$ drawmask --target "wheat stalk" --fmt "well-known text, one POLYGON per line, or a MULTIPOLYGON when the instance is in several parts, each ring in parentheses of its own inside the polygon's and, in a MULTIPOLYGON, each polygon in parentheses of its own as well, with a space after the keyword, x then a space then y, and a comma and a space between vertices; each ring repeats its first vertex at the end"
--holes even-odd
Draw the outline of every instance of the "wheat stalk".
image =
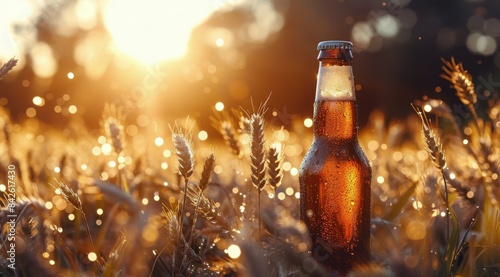
POLYGON ((258 237, 261 241, 261 223, 260 219, 261 203, 261 195, 260 195, 266 184, 266 155, 264 146, 265 142, 265 138, 264 121, 263 117, 261 113, 253 113, 250 117, 251 128, 250 132, 251 156, 251 178, 253 186, 255 187, 258 193, 258 237))
MULTIPOLYGON (((261 208, 261 195, 260 195, 266 184, 266 151, 264 146, 265 142, 265 125, 263 116, 267 110, 266 105, 270 97, 270 94, 265 102, 260 104, 256 112, 253 105, 253 100, 252 103, 253 113, 245 112, 248 119, 250 130, 250 143, 251 151, 250 155, 251 161, 251 177, 252 185, 256 188, 258 195, 258 212, 257 216, 258 222, 258 238, 260 242, 262 242, 261 231, 261 222, 260 218, 261 208)), ((240 119, 244 117, 240 117, 240 119)))
POLYGON ((7 75, 9 71, 13 69, 16 65, 18 60, 14 58, 11 58, 8 62, 2 65, 2 67, 0 67, 0 80, 7 75))
POLYGON ((446 167, 446 160, 444 155, 444 151, 441 144, 439 139, 434 133, 430 126, 430 122, 425 114, 417 108, 412 105, 415 111, 420 118, 422 122, 422 134, 427 146, 427 151, 434 165, 438 170, 440 172, 443 179, 445 195, 446 215, 446 236, 449 240, 450 232, 450 207, 448 193, 448 187, 446 177, 444 171, 446 167))
MULTIPOLYGON (((199 214, 203 216, 206 220, 217 227, 220 232, 227 232, 233 236, 234 229, 231 222, 230 218, 227 214, 223 214, 220 210, 220 208, 215 205, 215 201, 213 199, 209 199, 201 193, 199 188, 189 188, 188 193, 187 193, 192 205, 199 208, 197 209, 199 214)), ((236 216, 235 213, 233 212, 232 216, 235 220, 236 216)), ((215 185, 217 183, 211 183, 215 185)), ((226 191, 222 191, 223 194, 226 191)), ((234 211, 232 209, 229 210, 234 211)))
MULTIPOLYGON (((189 177, 193 174, 194 162, 194 152, 191 145, 190 135, 183 133, 181 129, 177 128, 172 135, 172 140, 174 145, 175 151, 179 165, 178 166, 180 176, 182 176, 185 182, 183 194, 182 207, 180 211, 179 220, 179 232, 177 237, 179 241, 182 239, 183 233, 183 219, 185 214, 187 193, 188 181, 189 177)), ((175 260, 174 258, 173 269, 172 273, 174 276, 175 270, 175 260)))
POLYGON ((200 180, 199 185, 199 189, 197 202, 196 202, 194 218, 192 225, 189 241, 187 245, 188 246, 190 246, 193 240, 194 236, 194 231, 197 223, 199 212, 199 207, 200 201, 204 191, 208 185, 210 177, 215 165, 215 156, 212 152, 205 160, 200 180))
POLYGON ((105 277, 109 277, 116 276, 120 272, 120 268, 122 265, 122 258, 125 251, 126 239, 124 234, 121 234, 117 240, 116 240, 114 245, 112 249, 109 254, 108 258, 104 266, 103 272, 103 276, 105 277))
POLYGON ((165 219, 165 223, 164 227, 166 228, 167 236, 166 235, 167 241, 164 247, 159 252, 155 251, 156 257, 152 267, 153 267, 149 276, 152 276, 155 266, 158 260, 161 259, 161 254, 166 250, 169 257, 170 256, 172 260, 172 276, 175 276, 175 267, 176 263, 177 251, 181 246, 181 241, 182 237, 179 232, 181 229, 182 224, 179 220, 178 213, 178 208, 169 208, 163 205, 163 210, 161 216, 165 219))
POLYGON ((83 209, 81 200, 77 193, 76 193, 68 186, 62 182, 61 182, 56 179, 53 179, 59 184, 58 188, 61 193, 66 200, 73 205, 74 208, 80 212, 84 220, 85 225, 89 241, 91 246, 92 252, 93 252, 97 255, 99 255, 100 254, 95 251, 95 249, 90 229, 86 215, 83 209))
POLYGON ((166 250, 169 255, 172 255, 179 246, 181 240, 175 240, 179 235, 179 228, 180 224, 179 219, 177 215, 179 210, 171 208, 167 208, 164 204, 163 206, 163 210, 161 214, 165 220, 166 238, 168 238, 167 246, 166 250))
MULTIPOLYGON (((277 142, 273 142, 269 148, 268 157, 268 177, 269 185, 273 188, 274 192, 274 208, 276 209, 278 202, 277 193, 277 189, 281 184, 283 176, 282 169, 281 165, 283 157, 283 151, 281 143, 277 142)), ((275 241, 275 245, 277 245, 277 239, 276 227, 274 234, 275 241)))

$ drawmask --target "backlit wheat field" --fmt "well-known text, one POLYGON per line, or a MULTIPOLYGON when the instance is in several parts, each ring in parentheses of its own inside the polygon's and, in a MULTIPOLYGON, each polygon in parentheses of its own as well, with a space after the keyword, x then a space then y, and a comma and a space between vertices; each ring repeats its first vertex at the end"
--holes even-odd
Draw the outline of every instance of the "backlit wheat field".
MULTIPOLYGON (((203 21, 231 21, 247 13, 251 13, 245 45, 251 47, 280 36, 279 24, 299 4, 291 1, 215 1, 209 13, 192 22, 189 30, 178 27, 179 34, 196 30, 189 45, 198 45, 202 32, 218 52, 202 53, 210 57, 196 66, 193 49, 187 60, 179 58, 188 47, 183 45, 167 53, 168 41, 153 48, 130 43, 119 55, 134 55, 141 62, 109 57, 109 63, 118 68, 144 66, 144 70, 131 70, 135 74, 121 76, 105 66, 98 68, 121 39, 112 11, 133 9, 133 5, 111 1, 100 11, 98 1, 56 1, 40 6, 39 22, 33 25, 39 36, 20 54, 0 58, 0 276, 331 276, 314 257, 307 226, 299 220, 300 191, 299 168, 312 140, 312 109, 316 68, 316 43, 325 37, 315 37, 312 43, 301 42, 312 65, 302 81, 308 83, 311 102, 304 104, 305 114, 280 102, 295 97, 271 90, 255 91, 241 81, 228 84, 228 98, 204 98, 164 80, 184 79, 193 86, 208 79, 211 85, 195 87, 206 95, 217 95, 217 84, 226 82, 224 75, 242 71, 241 53, 223 48, 238 44, 239 37, 227 29, 203 27, 203 21), (81 41, 75 46, 74 57, 64 56, 65 20, 80 22, 81 41), (89 28, 80 11, 92 8, 107 15, 89 28), (154 64, 178 54, 168 74, 154 64), (86 53, 97 43, 102 43, 101 52, 86 53), (137 86, 123 89, 121 83, 136 82, 137 86), (156 50, 168 56, 147 56, 156 50), (230 63, 235 67, 221 66, 215 61, 230 63), (65 11, 69 9, 77 15, 74 20, 65 11), (104 36, 103 25, 113 36, 104 36), (39 57, 53 56, 52 63, 39 57), (79 78, 87 81, 75 85, 79 78)), ((485 31, 477 41, 464 43, 471 52, 439 52, 429 58, 433 68, 400 63, 394 67, 412 67, 414 74, 431 72, 436 79, 420 81, 428 88, 408 101, 386 107, 371 107, 367 103, 369 79, 364 78, 363 63, 353 63, 357 83, 360 114, 359 142, 371 165, 371 263, 354 269, 348 276, 499 276, 500 267, 500 82, 495 82, 498 70, 486 71, 479 65, 498 58, 496 44, 491 54, 489 38, 498 42, 499 33, 489 30, 500 21, 480 7, 474 5, 474 12, 464 26, 469 29, 482 18, 485 31), (390 109, 404 110, 404 116, 393 116, 390 109)), ((380 1, 370 10, 381 12, 365 22, 376 33, 377 20, 397 20, 402 33, 407 28, 408 13, 420 11, 414 1, 380 1)), ((355 31, 355 15, 342 17, 343 27, 353 31, 346 38, 359 45, 354 56, 377 55, 355 31)), ((174 20, 156 32, 175 33, 174 20)), ((171 5, 194 17, 196 11, 186 12, 171 1, 171 5)), ((379 39, 386 40, 389 34, 378 31, 379 39)), ((0 7, 16 8, 0 0, 0 7)), ((346 8, 344 1, 335 1, 337 6, 346 8)), ((273 78, 281 73, 267 72, 273 78)), ((425 36, 413 40, 417 45, 425 36)), ((174 12, 164 17, 177 18, 174 12)), ((155 7, 154 1, 143 6, 155 7)))

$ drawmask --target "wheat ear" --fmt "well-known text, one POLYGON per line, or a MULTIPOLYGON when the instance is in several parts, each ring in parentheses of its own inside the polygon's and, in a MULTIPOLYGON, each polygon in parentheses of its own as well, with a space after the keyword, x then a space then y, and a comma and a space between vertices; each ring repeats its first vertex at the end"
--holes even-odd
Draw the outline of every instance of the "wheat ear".
MULTIPOLYGON (((281 184, 283 176, 281 164, 282 164, 283 155, 283 151, 281 143, 277 142, 273 142, 269 148, 268 157, 268 177, 269 185, 273 188, 274 192, 274 210, 278 206, 277 189, 281 184)), ((277 230, 276 225, 276 221, 274 221, 274 240, 275 246, 277 249, 278 241, 277 230)))
POLYGON ((123 109, 112 104, 106 103, 104 107, 103 116, 102 115, 101 125, 107 138, 111 143, 116 153, 119 155, 121 154, 125 146, 124 125, 125 117, 123 111, 123 109))
POLYGON ((466 71, 461 63, 456 63, 452 56, 451 61, 447 61, 442 58, 441 60, 445 64, 441 67, 445 73, 439 75, 444 79, 448 81, 452 84, 451 88, 455 89, 457 95, 463 104, 467 106, 471 112, 474 118, 477 128, 481 133, 481 129, 479 123, 479 119, 475 110, 474 105, 477 101, 477 93, 476 95, 474 84, 472 80, 472 76, 466 71))
POLYGON ((255 187, 258 193, 258 237, 261 241, 261 223, 260 219, 261 203, 261 195, 260 195, 266 184, 266 161, 264 143, 265 145, 265 139, 264 135, 265 131, 264 122, 263 116, 259 113, 255 113, 250 116, 251 130, 250 139, 251 137, 251 169, 252 173, 251 178, 253 186, 255 187))
POLYGON ((190 137, 182 132, 179 128, 173 133, 172 138, 178 162, 178 167, 179 173, 186 181, 193 174, 194 162, 194 151, 192 150, 190 137))
POLYGON ((207 186, 209 182, 210 178, 215 166, 215 157, 214 153, 211 153, 205 160, 200 180, 199 185, 200 190, 203 191, 207 186))
POLYGON ((446 167, 446 160, 444 155, 444 151, 441 144, 439 139, 431 128, 430 123, 425 113, 424 113, 417 108, 413 106, 415 111, 420 118, 422 122, 422 134, 427 146, 427 151, 429 154, 433 163, 438 170, 441 171, 446 167))
POLYGON ((262 115, 255 113, 250 117, 251 125, 251 169, 252 173, 251 178, 253 186, 260 192, 265 188, 266 182, 266 177, 265 179, 266 172, 265 163, 266 159, 266 155, 264 146, 265 142, 264 132, 264 120, 262 115))
POLYGON ((250 119, 245 116, 241 114, 240 116, 239 114, 239 121, 238 126, 239 124, 239 132, 245 134, 250 134, 251 132, 251 128, 250 119))
POLYGON ((215 117, 211 117, 212 125, 222 136, 225 142, 231 149, 233 154, 234 154, 238 157, 241 153, 240 145, 238 141, 238 135, 235 130, 234 123, 233 119, 229 115, 227 112, 223 111, 224 112, 216 113, 215 117))
POLYGON ((444 185, 445 197, 444 201, 446 205, 447 210, 446 215, 446 236, 449 236, 449 232, 450 214, 449 207, 450 209, 448 194, 448 188, 444 171, 446 167, 446 160, 444 155, 444 151, 441 143, 439 139, 431 128, 430 123, 426 115, 421 111, 417 108, 412 105, 415 111, 420 118, 422 122, 422 132, 424 140, 426 143, 428 152, 434 165, 442 175, 444 185))
POLYGON ((65 184, 56 180, 57 184, 58 182, 58 187, 57 187, 65 199, 71 204, 72 204, 75 209, 81 212, 83 212, 81 199, 80 198, 76 192, 75 192, 69 187, 65 184))
POLYGON ((11 58, 8 62, 2 65, 2 67, 0 67, 0 80, 7 75, 8 72, 13 69, 16 65, 18 60, 14 58, 11 58))
MULTIPOLYGON (((125 147, 125 139, 124 128, 125 116, 122 107, 117 107, 112 104, 106 103, 104 108, 103 115, 101 122, 101 126, 108 140, 112 145, 114 150, 118 156, 122 155, 125 147)), ((127 193, 131 192, 130 191, 129 186, 126 176, 125 172, 125 166, 119 166, 118 183, 121 188, 127 193)), ((117 164, 121 164, 118 161, 117 159, 117 164)))
POLYGON ((269 184, 275 191, 281 184, 283 176, 282 169, 281 165, 283 157, 283 151, 281 143, 275 142, 269 147, 268 160, 268 178, 269 184))

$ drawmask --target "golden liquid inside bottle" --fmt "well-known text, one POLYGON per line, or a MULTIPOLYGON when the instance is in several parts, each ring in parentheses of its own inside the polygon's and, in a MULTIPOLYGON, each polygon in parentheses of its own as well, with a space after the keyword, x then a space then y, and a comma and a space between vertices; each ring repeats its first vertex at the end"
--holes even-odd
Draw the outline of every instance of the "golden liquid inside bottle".
POLYGON ((313 142, 302 163, 299 176, 301 198, 300 219, 305 222, 309 229, 313 245, 311 249, 313 257, 331 271, 345 275, 357 265, 367 263, 370 257, 370 212, 371 168, 357 140, 357 108, 355 100, 336 100, 328 99, 315 101, 314 126, 314 137, 313 142))

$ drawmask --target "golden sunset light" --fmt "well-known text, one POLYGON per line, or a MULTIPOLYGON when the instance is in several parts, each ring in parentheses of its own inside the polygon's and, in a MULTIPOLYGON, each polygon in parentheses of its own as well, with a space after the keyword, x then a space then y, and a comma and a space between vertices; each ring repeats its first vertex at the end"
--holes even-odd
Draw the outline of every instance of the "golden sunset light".
POLYGON ((500 0, 423 1, 405 0, 0 0, 0 242, 0 277, 42 276, 143 277, 243 277, 348 276, 407 277, 500 276, 500 0))
POLYGON ((220 8, 215 4, 219 1, 208 1, 204 0, 190 1, 162 0, 128 1, 109 0, 104 9, 104 22, 112 37, 116 48, 126 54, 147 64, 157 63, 166 60, 179 58, 186 54, 188 42, 192 31, 220 8))

